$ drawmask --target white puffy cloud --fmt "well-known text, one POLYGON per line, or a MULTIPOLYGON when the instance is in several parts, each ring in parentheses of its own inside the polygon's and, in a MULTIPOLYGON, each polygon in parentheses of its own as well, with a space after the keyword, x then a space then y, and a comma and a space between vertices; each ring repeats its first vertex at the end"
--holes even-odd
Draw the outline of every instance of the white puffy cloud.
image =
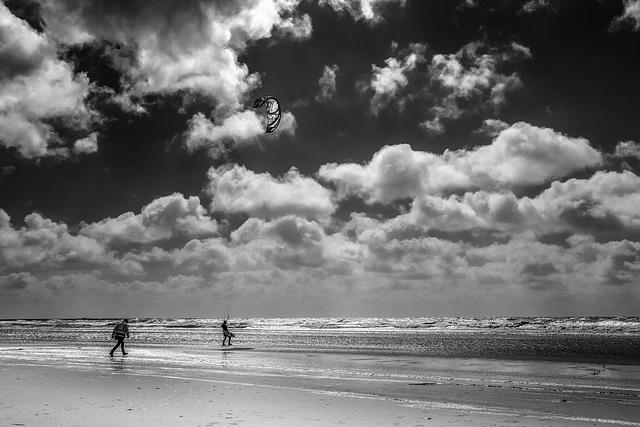
POLYGON ((640 30, 640 0, 623 0, 624 8, 622 15, 619 16, 614 19, 611 25, 611 29, 617 29, 622 27, 625 23, 629 23, 633 26, 635 31, 640 30))
POLYGON ((319 3, 322 6, 327 5, 340 12, 347 12, 357 20, 364 20, 369 23, 375 24, 383 20, 382 8, 389 4, 397 4, 401 6, 405 6, 406 0, 320 0, 319 3))
POLYGON ((617 144, 615 148, 614 155, 616 157, 623 158, 627 158, 631 157, 635 158, 640 159, 640 144, 633 141, 622 141, 617 144))
POLYGON ((409 197, 414 197, 426 191, 429 166, 438 162, 438 157, 430 153, 413 151, 409 145, 401 144, 402 145, 388 146, 384 147, 372 157, 371 162, 364 166, 352 163, 340 164, 334 163, 323 165, 318 172, 319 177, 337 184, 340 196, 343 197, 352 193, 359 194, 365 197, 370 202, 378 201, 386 203, 399 199, 409 197))
POLYGON ((522 11, 525 13, 533 13, 539 10, 553 10, 554 4, 548 0, 528 0, 522 7, 522 11))
MULTIPOLYGON (((620 285, 633 283, 638 277, 638 267, 640 263, 640 247, 638 243, 625 240, 597 243, 592 236, 581 234, 574 234, 566 240, 567 245, 562 246, 545 244, 535 241, 530 235, 525 234, 504 244, 495 244, 488 247, 471 249, 467 254, 470 260, 476 259, 477 269, 492 270, 512 283, 519 283, 534 290, 557 291, 573 294, 574 299, 586 298, 592 304, 597 306, 599 295, 608 294, 607 285, 620 285)), ((637 300, 638 295, 628 294, 629 298, 637 300)), ((553 298, 555 292, 546 292, 553 298)))
MULTIPOLYGON (((7 49, 7 57, 16 59, 8 72, 36 67, 26 63, 40 60, 39 68, 47 72, 42 85, 32 78, 26 88, 31 88, 48 109, 65 108, 65 99, 73 95, 79 99, 78 110, 90 87, 85 76, 72 76, 68 64, 56 60, 56 47, 52 40, 62 45, 106 44, 103 57, 110 59, 112 67, 121 73, 122 93, 109 93, 102 89, 112 102, 124 109, 139 114, 145 110, 134 101, 150 94, 167 94, 184 93, 186 98, 196 93, 215 100, 215 108, 210 119, 199 113, 190 120, 184 138, 188 149, 206 148, 216 158, 231 146, 259 143, 259 117, 252 111, 243 111, 249 93, 260 86, 260 74, 249 72, 247 65, 240 62, 239 57, 252 41, 268 38, 307 39, 312 31, 310 16, 297 11, 298 2, 287 0, 245 0, 238 2, 193 1, 179 7, 171 0, 158 0, 152 5, 142 0, 133 0, 122 6, 91 0, 81 2, 63 0, 43 3, 41 10, 47 36, 40 36, 14 17, 3 7, 2 11, 22 25, 20 30, 32 38, 34 43, 7 49), (56 88, 55 103, 45 97, 56 88), (72 83, 78 86, 75 93, 60 93, 73 89, 72 83)), ((69 148, 47 149, 46 141, 55 141, 55 135, 50 127, 42 121, 33 119, 34 113, 24 106, 26 95, 18 94, 16 98, 23 99, 21 108, 4 109, 8 112, 0 117, 0 139, 10 146, 19 145, 23 154, 30 157, 47 155, 69 156, 69 148)), ((93 152, 97 146, 94 134, 78 141, 72 150, 76 154, 93 152)), ((289 112, 284 112, 278 134, 295 132, 296 118, 289 112)), ((6 34, 16 34, 14 40, 23 40, 26 36, 12 28, 6 34)), ((57 110, 38 114, 44 117, 60 114, 57 110)))
POLYGON ((9 215, 0 208, 0 272, 6 269, 17 269, 26 267, 49 268, 53 269, 73 265, 110 264, 114 262, 103 246, 89 237, 71 234, 66 224, 62 223, 57 223, 37 213, 28 214, 25 218, 25 226, 16 230, 11 224, 9 215))
POLYGON ((231 234, 232 243, 243 246, 242 254, 237 256, 237 268, 248 267, 252 269, 260 268, 267 269, 275 267, 285 270, 304 268, 314 268, 321 267, 326 261, 323 253, 325 234, 323 228, 315 222, 291 215, 268 221, 252 218, 231 234))
POLYGON ((119 57, 117 49, 113 50, 113 64, 124 74, 127 92, 139 95, 151 93, 166 93, 184 90, 199 92, 212 97, 218 102, 218 113, 223 116, 240 109, 247 93, 259 86, 259 74, 250 73, 247 66, 239 62, 238 56, 251 41, 266 38, 278 32, 289 37, 308 37, 311 30, 309 17, 295 15, 296 2, 264 0, 233 2, 212 2, 196 1, 176 7, 175 2, 167 0, 156 1, 152 4, 141 0, 134 0, 118 6, 100 1, 64 1, 46 2, 42 10, 48 32, 63 43, 76 44, 105 40, 123 45, 134 51, 133 60, 119 57))
POLYGON ((640 178, 629 171, 623 173, 609 172, 598 172, 588 179, 573 179, 563 182, 556 181, 547 189, 534 198, 526 197, 519 198, 511 192, 492 193, 483 191, 466 193, 460 196, 453 195, 445 198, 427 195, 415 199, 410 212, 398 218, 398 220, 429 229, 433 228, 445 231, 458 231, 484 229, 516 235, 532 230, 538 235, 557 233, 587 233, 605 240, 620 238, 640 234, 640 214, 637 209, 640 204, 640 178))
POLYGON ((314 287, 320 286, 320 282, 327 278, 333 277, 354 276, 362 273, 367 250, 362 244, 354 242, 342 233, 335 233, 329 236, 319 223, 295 216, 290 215, 267 221, 252 217, 231 234, 231 250, 234 260, 233 271, 263 271, 267 274, 272 274, 275 268, 282 272, 291 272, 300 271, 308 277, 314 277, 314 287))
POLYGON ((322 220, 326 219, 335 211, 335 206, 331 198, 331 192, 312 179, 302 176, 296 169, 292 169, 280 178, 275 178, 267 173, 257 174, 242 166, 234 165, 209 169, 208 176, 210 181, 208 192, 212 198, 211 209, 227 212, 242 212, 262 218, 273 218, 292 214, 307 218, 322 220))
MULTIPOLYGON (((168 253, 158 247, 140 252, 140 245, 168 243, 172 245, 171 239, 178 238, 182 241, 195 238, 207 238, 218 235, 217 222, 207 216, 197 197, 186 198, 179 193, 155 200, 143 208, 141 214, 125 213, 114 219, 110 218, 91 224, 83 224, 78 232, 72 232, 66 224, 54 222, 38 213, 32 213, 25 218, 25 226, 18 228, 13 227, 6 212, 0 208, 0 273, 13 271, 38 272, 49 275, 59 272, 95 270, 103 273, 105 278, 127 276, 141 276, 152 274, 164 277, 171 272, 167 269, 172 266, 177 270, 192 271, 185 255, 179 256, 173 252, 168 253)), ((197 264, 201 267, 213 262, 205 258, 213 253, 202 253, 203 259, 197 264)))
POLYGON ((46 35, 38 33, 10 12, 4 4, 0 4, 0 144, 14 148, 25 158, 37 158, 47 156, 68 156, 69 151, 57 135, 54 128, 48 123, 49 118, 64 119, 67 126, 76 129, 83 129, 88 127, 91 115, 84 102, 90 88, 89 80, 82 74, 76 75, 68 64, 58 59, 55 45, 46 35))
POLYGON ((202 113, 198 113, 191 118, 188 123, 188 129, 185 133, 184 138, 184 143, 191 152, 205 147, 212 158, 218 158, 223 156, 227 149, 227 145, 241 145, 257 139, 259 135, 264 134, 264 125, 255 112, 248 110, 235 114, 225 119, 220 125, 216 125, 206 118, 202 113))
POLYGON ((563 245, 541 243, 531 231, 526 229, 505 239, 489 240, 478 246, 467 242, 447 240, 427 235, 426 231, 411 223, 407 216, 381 221, 359 214, 353 216, 348 226, 354 230, 364 256, 360 263, 377 276, 371 278, 370 287, 376 286, 380 292, 402 289, 397 293, 421 298, 411 290, 429 289, 429 299, 444 297, 448 300, 466 295, 463 299, 470 301, 481 301, 485 305, 495 298, 526 310, 553 312, 563 308, 554 301, 560 297, 566 302, 578 303, 598 311, 604 310, 597 300, 606 295, 617 300, 606 309, 629 308, 640 299, 640 294, 630 286, 640 277, 640 244, 623 240, 598 243, 590 235, 572 234, 563 245), (619 291, 608 289, 610 285, 620 286, 619 291), (521 301, 518 295, 531 292, 521 301), (629 299, 628 303, 621 303, 625 298, 629 299))
POLYGON ((470 174, 479 179, 486 177, 500 186, 527 185, 542 183, 552 178, 563 177, 575 170, 602 165, 602 154, 592 147, 586 139, 569 137, 550 129, 533 126, 523 122, 518 122, 500 132, 490 145, 479 147, 469 153, 462 151, 451 153, 449 161, 463 168, 468 167, 470 174))
POLYGON ((541 128, 520 122, 504 130, 493 140, 492 144, 468 150, 446 151, 441 155, 411 150, 411 146, 404 144, 384 147, 376 153, 368 164, 327 164, 322 166, 318 173, 321 178, 336 183, 342 196, 353 193, 361 195, 370 202, 378 201, 385 203, 404 198, 413 198, 428 194, 437 194, 448 190, 477 188, 487 190, 516 188, 523 186, 539 184, 552 179, 565 176, 574 171, 589 167, 594 167, 602 164, 602 155, 583 138, 571 138, 547 128, 541 128))
MULTIPOLYGON (((184 135, 184 143, 189 151, 195 151, 199 149, 205 149, 212 158, 221 158, 228 150, 258 143, 260 139, 265 133, 266 119, 250 109, 227 116, 218 126, 201 113, 194 115, 188 122, 188 128, 184 135)), ((294 135, 297 124, 294 116, 289 112, 283 112, 280 123, 274 135, 277 137, 283 134, 294 135)))
POLYGON ((459 104, 461 99, 468 103, 473 100, 473 108, 487 108, 495 110, 505 103, 507 93, 522 86, 522 82, 516 73, 509 75, 502 74, 499 70, 499 66, 505 62, 532 57, 529 49, 516 43, 512 43, 509 47, 501 50, 486 47, 480 42, 474 42, 463 46, 456 54, 437 54, 433 56, 429 69, 429 73, 433 82, 439 86, 442 93, 438 102, 431 110, 436 117, 441 118, 455 119, 461 116, 465 111, 459 104))
POLYGON ((98 132, 93 132, 86 137, 78 140, 74 143, 73 150, 75 153, 86 154, 93 153, 98 151, 98 142, 97 144, 98 136, 98 132))
POLYGON ((275 30, 275 34, 280 37, 287 38, 291 38, 299 41, 308 39, 311 35, 313 30, 310 16, 307 13, 300 16, 290 16, 283 19, 278 24, 275 30))
POLYGON ((140 214, 129 212, 123 214, 115 218, 110 218, 94 223, 85 225, 81 230, 82 234, 107 244, 148 243, 179 237, 203 237, 217 234, 217 222, 206 215, 206 210, 201 206, 199 197, 193 196, 186 199, 182 194, 176 193, 169 196, 161 197, 143 207, 140 214))
POLYGON ((233 263, 233 255, 230 251, 226 240, 220 237, 196 238, 189 241, 181 247, 169 248, 152 247, 141 251, 129 252, 122 258, 142 265, 148 277, 156 277, 161 279, 169 275, 196 275, 207 278, 214 274, 231 271, 233 263))
POLYGON ((334 64, 330 66, 325 64, 322 75, 318 82, 320 93, 316 96, 316 100, 321 101, 329 100, 335 96, 336 92, 336 78, 339 67, 334 64))
POLYGON ((428 134, 433 135, 438 135, 444 133, 445 129, 439 117, 435 117, 437 118, 431 120, 427 120, 419 124, 421 128, 422 127, 428 134))
POLYGON ((505 129, 509 128, 509 124, 504 122, 500 120, 492 119, 487 119, 483 121, 482 127, 475 132, 482 135, 488 135, 486 136, 494 137, 500 134, 505 129))
POLYGON ((371 81, 360 86, 361 91, 367 93, 372 93, 371 106, 371 112, 376 115, 391 102, 397 103, 399 109, 402 110, 406 101, 405 89, 409 86, 409 77, 419 64, 425 62, 425 46, 418 44, 413 44, 406 50, 399 53, 401 58, 390 57, 384 61, 386 65, 379 67, 373 63, 372 68, 371 81))
POLYGON ((486 45, 482 42, 473 42, 463 46, 457 53, 427 56, 427 46, 419 44, 411 44, 407 48, 399 50, 396 43, 392 43, 393 56, 385 60, 385 66, 372 65, 372 71, 369 81, 358 83, 359 92, 371 95, 371 112, 376 115, 385 108, 391 105, 402 111, 409 101, 419 100, 421 105, 428 105, 428 117, 419 124, 429 134, 436 135, 444 132, 444 119, 455 120, 468 113, 494 113, 507 103, 507 95, 514 90, 524 86, 517 73, 505 74, 502 70, 502 64, 532 58, 530 48, 513 42, 509 45, 497 47, 486 45))
POLYGON ((640 205, 640 177, 629 171, 620 173, 598 171, 590 179, 571 179, 564 182, 555 182, 546 190, 536 197, 535 202, 541 211, 552 212, 560 219, 579 230, 585 230, 596 235, 603 233, 623 234, 629 229, 640 230, 640 213, 638 209, 640 205))

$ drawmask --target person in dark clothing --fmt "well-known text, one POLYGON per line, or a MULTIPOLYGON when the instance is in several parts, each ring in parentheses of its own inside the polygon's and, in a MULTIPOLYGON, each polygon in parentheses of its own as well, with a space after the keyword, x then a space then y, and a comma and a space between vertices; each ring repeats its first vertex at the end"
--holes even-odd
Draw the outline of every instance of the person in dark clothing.
POLYGON ((117 340, 117 343, 110 352, 110 356, 113 356, 114 351, 120 346, 122 351, 123 356, 129 353, 125 352, 124 339, 125 337, 129 338, 128 319, 124 319, 119 323, 117 324, 113 330, 112 334, 112 338, 117 340))
POLYGON ((231 338, 235 336, 234 334, 228 331, 227 324, 227 320, 225 319, 222 324, 221 326, 223 333, 224 338, 222 343, 223 347, 228 337, 228 345, 232 345, 231 340, 231 338))

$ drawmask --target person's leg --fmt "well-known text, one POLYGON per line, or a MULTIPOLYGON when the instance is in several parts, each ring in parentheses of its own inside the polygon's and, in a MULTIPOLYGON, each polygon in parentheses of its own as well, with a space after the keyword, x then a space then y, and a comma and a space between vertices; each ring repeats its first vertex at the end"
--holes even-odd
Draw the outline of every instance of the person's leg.
POLYGON ((118 340, 116 344, 112 349, 110 352, 110 356, 113 356, 114 351, 117 349, 120 344, 120 340, 118 340))
POLYGON ((120 344, 121 346, 122 354, 125 355, 128 353, 125 351, 124 338, 121 339, 121 344, 120 344))

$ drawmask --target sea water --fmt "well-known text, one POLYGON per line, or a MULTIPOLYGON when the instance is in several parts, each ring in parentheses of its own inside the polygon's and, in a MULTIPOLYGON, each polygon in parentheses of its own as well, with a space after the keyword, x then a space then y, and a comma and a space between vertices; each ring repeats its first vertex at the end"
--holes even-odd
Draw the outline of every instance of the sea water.
MULTIPOLYGON (((510 360, 558 361, 603 364, 640 364, 640 317, 534 317, 511 317, 503 318, 286 318, 230 319, 228 328, 237 334, 234 343, 264 352, 306 352, 338 354, 383 355, 510 360)), ((71 346, 78 344, 99 344, 110 340, 111 331, 119 319, 15 319, 0 321, 0 343, 56 343, 71 346)), ((219 319, 180 319, 140 318, 130 320, 131 338, 128 343, 155 346, 182 346, 193 349, 204 349, 220 344, 222 339, 219 319)))

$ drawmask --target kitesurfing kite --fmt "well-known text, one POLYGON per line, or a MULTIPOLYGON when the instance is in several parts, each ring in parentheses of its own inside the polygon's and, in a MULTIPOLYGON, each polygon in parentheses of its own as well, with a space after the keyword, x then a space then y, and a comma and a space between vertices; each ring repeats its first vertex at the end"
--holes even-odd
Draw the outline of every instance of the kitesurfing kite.
POLYGON ((271 133, 275 131, 278 126, 280 122, 281 116, 281 112, 279 103, 275 97, 271 96, 267 96, 256 99, 253 106, 255 108, 260 108, 266 103, 267 124, 265 133, 271 133))

